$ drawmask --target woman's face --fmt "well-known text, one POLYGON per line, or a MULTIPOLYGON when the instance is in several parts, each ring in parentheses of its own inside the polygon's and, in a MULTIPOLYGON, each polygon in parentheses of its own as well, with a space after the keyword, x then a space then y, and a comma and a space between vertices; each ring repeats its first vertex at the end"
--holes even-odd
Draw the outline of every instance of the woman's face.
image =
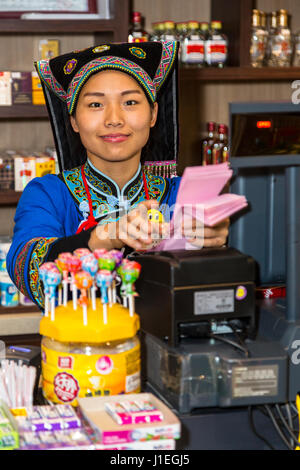
POLYGON ((106 70, 94 75, 86 82, 79 95, 75 116, 71 116, 71 123, 75 132, 79 132, 82 143, 86 149, 89 159, 97 166, 99 159, 106 162, 119 162, 133 159, 140 160, 141 152, 149 137, 150 128, 154 126, 157 118, 157 103, 152 109, 142 89, 132 77, 122 72, 111 70, 106 70))

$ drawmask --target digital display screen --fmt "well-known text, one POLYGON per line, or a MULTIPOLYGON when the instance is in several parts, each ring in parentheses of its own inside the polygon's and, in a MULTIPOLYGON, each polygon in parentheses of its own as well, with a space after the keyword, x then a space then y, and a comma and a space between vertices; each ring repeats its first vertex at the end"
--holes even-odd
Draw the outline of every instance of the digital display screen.
POLYGON ((233 114, 231 126, 231 156, 236 157, 260 156, 292 154, 300 154, 300 113, 290 113, 265 113, 233 114))

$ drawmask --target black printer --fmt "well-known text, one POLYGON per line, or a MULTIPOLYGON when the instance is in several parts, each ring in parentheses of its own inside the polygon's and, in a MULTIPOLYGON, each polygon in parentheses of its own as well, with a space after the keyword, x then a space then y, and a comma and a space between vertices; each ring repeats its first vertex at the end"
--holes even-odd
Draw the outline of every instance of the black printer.
POLYGON ((221 248, 205 248, 201 250, 162 252, 140 254, 132 257, 141 264, 142 268, 140 277, 136 284, 138 295, 136 299, 136 310, 141 320, 141 329, 175 347, 179 344, 181 338, 192 337, 208 337, 210 333, 226 331, 226 325, 232 324, 250 338, 255 334, 255 263, 253 259, 233 248, 223 247, 221 248))

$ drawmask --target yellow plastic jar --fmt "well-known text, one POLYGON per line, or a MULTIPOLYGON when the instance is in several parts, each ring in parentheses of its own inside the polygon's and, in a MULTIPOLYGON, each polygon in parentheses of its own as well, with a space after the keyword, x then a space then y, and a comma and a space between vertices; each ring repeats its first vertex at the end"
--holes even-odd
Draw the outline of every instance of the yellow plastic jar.
POLYGON ((82 318, 82 310, 79 306, 75 312, 70 301, 66 307, 61 306, 56 308, 54 320, 50 316, 41 318, 40 331, 42 335, 42 387, 45 398, 53 403, 67 403, 77 407, 77 397, 114 395, 140 392, 140 344, 137 334, 139 327, 139 318, 136 314, 130 316, 127 308, 116 303, 108 308, 108 322, 104 325, 101 314, 102 304, 98 301, 96 311, 88 307, 87 316, 88 320, 87 325, 83 325, 82 318))

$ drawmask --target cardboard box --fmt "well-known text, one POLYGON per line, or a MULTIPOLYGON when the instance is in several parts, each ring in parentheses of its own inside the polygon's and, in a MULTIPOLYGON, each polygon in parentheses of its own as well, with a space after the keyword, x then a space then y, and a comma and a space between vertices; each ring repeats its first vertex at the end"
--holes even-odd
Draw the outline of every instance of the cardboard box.
POLYGON ((11 77, 12 103, 13 105, 24 104, 32 104, 32 83, 31 72, 11 72, 11 77))
POLYGON ((161 401, 152 394, 148 393, 143 393, 139 394, 121 395, 116 396, 79 398, 78 403, 82 414, 97 435, 100 444, 107 446, 112 446, 116 447, 120 444, 137 443, 154 440, 156 441, 165 439, 170 440, 179 439, 181 427, 180 422, 173 412, 161 401), (143 400, 153 403, 163 415, 163 421, 157 423, 122 425, 118 424, 105 410, 105 404, 126 401, 143 400))
POLYGON ((40 59, 43 60, 49 60, 59 55, 60 51, 60 43, 58 39, 43 39, 39 41, 39 49, 40 59))
POLYGON ((0 74, 0 105, 3 106, 8 106, 12 105, 11 84, 11 72, 7 71, 1 71, 0 74))
POLYGON ((36 169, 35 176, 37 177, 41 177, 47 174, 55 174, 55 161, 53 158, 47 157, 43 158, 41 157, 37 157, 36 160, 36 169))
POLYGON ((45 100, 44 93, 43 91, 41 82, 37 72, 33 71, 31 75, 32 81, 32 104, 35 105, 45 105, 45 100))
POLYGON ((22 191, 28 183, 30 181, 36 176, 36 157, 30 157, 16 156, 14 164, 15 182, 15 191, 22 191))

